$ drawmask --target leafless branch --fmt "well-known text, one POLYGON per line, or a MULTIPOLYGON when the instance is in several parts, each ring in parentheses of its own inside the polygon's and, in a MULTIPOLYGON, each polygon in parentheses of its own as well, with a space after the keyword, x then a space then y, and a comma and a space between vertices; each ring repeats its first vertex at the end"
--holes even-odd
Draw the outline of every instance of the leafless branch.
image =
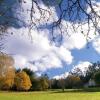
MULTIPOLYGON (((31 5, 31 9, 26 10, 29 12, 30 12, 30 18, 29 31, 30 33, 32 29, 36 28, 38 31, 41 25, 49 27, 50 33, 52 37, 52 41, 54 41, 56 39, 54 31, 56 29, 58 29, 60 34, 61 40, 61 42, 63 38, 63 34, 65 34, 69 35, 68 29, 71 27, 72 27, 73 31, 76 32, 80 29, 80 32, 86 36, 86 38, 89 38, 89 35, 90 31, 94 29, 93 35, 94 34, 96 34, 100 32, 100 16, 99 12, 96 11, 94 7, 99 8, 99 4, 98 6, 95 0, 55 0, 32 0, 31 5), (55 12, 56 13, 58 13, 58 19, 53 19, 51 22, 52 12, 53 12, 51 8, 53 8, 52 7, 56 9, 55 12), (39 16, 38 18, 35 17, 36 9, 38 10, 39 16), (42 2, 47 8, 48 9, 43 8, 40 3, 42 2), (84 25, 86 25, 87 23, 87 31, 84 31, 84 25), (96 3, 94 5, 93 1, 96 3), (43 20, 45 22, 42 24, 43 20), (64 20, 65 24, 63 24, 63 22, 64 20), (69 21, 70 25, 68 23, 69 21), (49 16, 46 16, 47 15, 49 16)), ((8 19, 15 19, 20 22, 24 25, 26 26, 23 20, 16 18, 12 16, 7 16, 7 12, 12 9, 13 6, 10 6, 3 12, 0 11, 0 17, 6 17, 8 19)), ((4 24, 0 24, 0 38, 3 35, 5 35, 1 33, 5 33, 5 31, 9 26, 10 20, 4 24)), ((16 1, 20 3, 18 4, 27 3, 27 1, 23 0, 18 0, 16 1)), ((0 2, 0 6, 3 2, 3 0, 1 0, 0 2)))

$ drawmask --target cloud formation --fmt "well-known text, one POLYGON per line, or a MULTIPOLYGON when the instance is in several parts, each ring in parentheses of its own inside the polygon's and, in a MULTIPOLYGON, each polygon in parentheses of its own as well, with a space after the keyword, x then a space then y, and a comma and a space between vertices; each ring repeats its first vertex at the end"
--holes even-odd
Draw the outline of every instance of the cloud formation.
POLYGON ((10 30, 14 32, 15 34, 6 38, 6 40, 4 52, 6 52, 10 54, 14 55, 16 68, 17 67, 21 67, 21 68, 25 67, 29 67, 30 66, 31 70, 33 67, 33 70, 38 71, 46 71, 47 69, 54 68, 59 68, 63 67, 62 65, 62 61, 64 61, 68 64, 71 64, 73 60, 73 58, 70 51, 63 46, 59 47, 54 46, 56 45, 50 44, 50 42, 48 38, 43 31, 42 33, 41 31, 41 34, 37 33, 36 31, 32 30, 32 36, 31 34, 32 40, 29 38, 28 34, 28 30, 27 28, 23 28, 18 30, 17 28, 17 30, 12 28, 12 29, 9 30, 10 33, 10 30), (32 62, 34 63, 29 63, 32 62))
MULTIPOLYGON (((34 71, 41 71, 43 72, 49 69, 58 68, 63 68, 63 64, 62 61, 63 61, 68 65, 73 63, 74 58, 70 50, 79 49, 79 50, 85 47, 87 43, 86 39, 87 35, 88 28, 88 24, 84 25, 83 30, 85 34, 79 33, 81 32, 81 28, 80 26, 76 33, 75 32, 72 27, 71 24, 72 23, 67 22, 70 27, 68 27, 68 34, 66 33, 63 34, 63 41, 61 45, 59 45, 59 47, 56 46, 56 41, 52 43, 51 44, 50 38, 50 34, 51 34, 49 29, 44 29, 42 32, 42 29, 39 33, 34 29, 31 30, 30 35, 29 32, 29 28, 28 26, 17 29, 10 27, 8 31, 9 33, 13 32, 14 33, 13 35, 8 37, 4 40, 6 40, 4 47, 5 45, 5 49, 3 51, 7 53, 12 54, 15 60, 15 67, 18 68, 22 68, 26 67, 31 69, 34 71)), ((28 25, 30 24, 30 12, 29 12, 31 5, 31 0, 29 0, 25 3, 22 3, 22 9, 17 9, 16 12, 20 14, 18 15, 19 14, 14 15, 16 16, 28 25), (21 10, 23 11, 20 11, 21 10)), ((90 63, 86 61, 87 62, 78 62, 80 63, 73 68, 79 68, 83 71, 85 70, 90 63)), ((96 38, 98 39, 93 41, 93 46, 98 53, 100 53, 100 38, 96 38)), ((48 23, 50 23, 54 20, 52 19, 57 19, 57 15, 54 8, 51 8, 52 12, 52 14, 48 23)), ((38 19, 40 16, 34 4, 35 10, 36 13, 34 13, 34 18, 38 19)), ((59 76, 60 75, 54 77, 56 78, 63 77, 67 76, 68 73, 66 73, 59 76)), ((54 32, 55 35, 59 35, 59 31, 57 28, 54 32)), ((88 35, 91 39, 92 40, 95 36, 94 34, 90 35, 89 33, 88 35)), ((66 25, 64 20, 62 20, 63 29, 65 25, 66 25)), ((41 21, 42 25, 43 24, 46 22, 43 18, 41 21)), ((40 3, 43 8, 46 9, 46 7, 41 3, 40 3)), ((94 28, 90 30, 90 33, 93 33, 94 29, 94 28)), ((47 13, 43 15, 48 17, 48 15, 47 13)), ((58 45, 59 43, 59 41, 57 41, 58 45)), ((37 24, 39 24, 38 21, 37 24)))
POLYGON ((47 69, 56 68, 62 68, 63 66, 62 61, 66 62, 66 64, 70 64, 72 63, 74 58, 71 53, 71 50, 77 48, 75 49, 80 49, 84 47, 86 44, 86 40, 85 40, 83 35, 81 34, 72 34, 71 37, 67 37, 63 42, 63 44, 59 47, 58 48, 55 44, 51 44, 49 39, 48 36, 49 35, 45 35, 47 31, 41 31, 41 34, 34 30, 31 31, 31 36, 29 36, 28 31, 29 33, 28 28, 21 28, 19 29, 11 28, 10 27, 9 32, 13 31, 14 33, 14 35, 12 35, 6 38, 6 40, 4 52, 6 52, 10 54, 13 54, 15 59, 15 65, 18 69, 19 67, 21 68, 26 67, 30 68, 35 71, 46 71, 47 69), (81 41, 83 42, 78 42, 81 41), (31 39, 32 37, 32 41, 31 39), (30 63, 31 62, 33 63, 30 63))

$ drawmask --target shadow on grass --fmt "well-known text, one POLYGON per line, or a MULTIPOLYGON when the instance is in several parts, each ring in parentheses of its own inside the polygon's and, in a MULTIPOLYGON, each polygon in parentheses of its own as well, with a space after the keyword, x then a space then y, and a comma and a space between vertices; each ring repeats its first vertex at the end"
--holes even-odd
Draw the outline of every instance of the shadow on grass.
POLYGON ((81 89, 66 89, 63 91, 60 89, 56 90, 58 89, 54 90, 50 90, 53 91, 50 93, 73 93, 78 92, 76 93, 80 92, 78 93, 83 92, 85 93, 90 92, 100 92, 100 88, 85 88, 81 89))

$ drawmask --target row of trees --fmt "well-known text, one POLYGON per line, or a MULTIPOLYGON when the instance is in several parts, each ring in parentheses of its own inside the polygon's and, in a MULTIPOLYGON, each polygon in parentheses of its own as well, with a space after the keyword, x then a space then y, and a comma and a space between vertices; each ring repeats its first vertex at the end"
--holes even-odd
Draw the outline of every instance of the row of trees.
POLYGON ((30 91, 35 90, 48 90, 46 89, 50 88, 54 89, 61 88, 64 90, 64 88, 71 88, 75 86, 78 87, 80 86, 81 82, 80 78, 72 75, 70 75, 65 79, 58 79, 60 80, 53 79, 49 79, 48 75, 46 74, 42 75, 39 77, 37 77, 33 71, 29 69, 26 68, 22 69, 17 69, 17 71, 14 67, 14 61, 12 57, 6 54, 2 53, 0 55, 0 89, 3 90, 12 90, 23 91, 32 90, 30 91))
POLYGON ((87 83, 88 87, 91 86, 95 86, 93 84, 89 84, 90 82, 88 81, 92 80, 92 82, 94 82, 96 87, 99 86, 100 86, 100 62, 95 62, 97 63, 92 63, 92 65, 89 65, 87 71, 85 73, 81 70, 78 68, 74 70, 77 70, 73 72, 69 72, 71 73, 64 79, 55 80, 57 79, 54 80, 53 78, 52 83, 52 88, 57 89, 58 88, 62 88, 63 92, 65 88, 84 88, 84 85, 85 87, 87 83))
POLYGON ((71 75, 72 74, 68 75, 69 76, 64 79, 57 79, 59 80, 55 79, 52 79, 51 86, 52 89, 62 89, 64 92, 64 89, 68 89, 71 88, 69 89, 74 88, 81 88, 83 84, 82 83, 81 79, 77 76, 71 75))
POLYGON ((2 53, 0 53, 0 90, 16 90, 20 91, 35 90, 44 90, 48 89, 49 85, 49 80, 47 75, 43 75, 40 77, 36 77, 35 73, 31 70, 26 68, 22 69, 15 69, 14 66, 14 61, 12 57, 6 54, 2 53))
POLYGON ((32 90, 30 91, 35 90, 47 90, 49 88, 53 89, 62 88, 64 91, 64 88, 68 88, 79 87, 81 86, 81 81, 79 77, 73 75, 69 75, 66 79, 58 79, 60 80, 53 79, 49 79, 48 75, 46 74, 42 75, 39 77, 37 77, 33 71, 29 69, 26 68, 22 69, 14 69, 14 61, 12 57, 6 54, 2 53, 0 55, 0 89, 3 90, 12 90, 23 91, 32 90))
POLYGON ((0 76, 0 89, 3 90, 12 90, 17 91, 15 90, 19 91, 23 91, 32 90, 30 91, 35 90, 47 90, 49 86, 49 82, 46 76, 37 77, 37 78, 33 76, 30 76, 27 72, 27 71, 31 71, 31 70, 26 68, 24 69, 19 71, 15 71, 15 73, 13 74, 10 72, 9 74, 2 76, 0 76))

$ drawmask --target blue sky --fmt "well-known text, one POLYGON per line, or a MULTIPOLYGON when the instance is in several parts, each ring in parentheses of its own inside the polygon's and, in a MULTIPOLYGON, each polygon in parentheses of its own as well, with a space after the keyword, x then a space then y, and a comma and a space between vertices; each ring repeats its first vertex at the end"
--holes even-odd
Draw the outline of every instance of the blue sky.
MULTIPOLYGON (((14 25, 12 21, 11 22, 9 25, 8 33, 14 32, 13 33, 15 34, 11 35, 10 35, 3 40, 2 40, 4 43, 4 47, 3 51, 13 56, 15 60, 15 67, 18 68, 24 68, 26 67, 31 69, 37 73, 37 75, 39 75, 43 73, 47 73, 49 76, 50 77, 62 77, 67 75, 67 73, 73 69, 78 67, 84 71, 92 61, 93 62, 99 61, 100 57, 100 38, 99 36, 94 34, 94 28, 91 28, 91 30, 88 36, 92 38, 87 41, 89 42, 86 41, 86 37, 81 33, 81 29, 80 26, 76 33, 74 32, 72 27, 70 21, 64 18, 62 21, 62 24, 64 31, 66 27, 65 24, 66 21, 69 26, 67 30, 69 35, 66 35, 66 31, 63 35, 63 40, 61 44, 60 45, 59 40, 60 39, 56 38, 56 41, 51 42, 51 38, 50 37, 51 35, 49 26, 47 27, 45 27, 45 21, 48 19, 41 19, 41 21, 42 31, 41 29, 39 33, 34 27, 30 32, 30 34, 28 34, 29 32, 28 25, 30 24, 29 19, 30 21, 30 12, 27 12, 27 8, 29 10, 31 6, 31 0, 27 1, 28 0, 24 0, 26 1, 25 5, 23 2, 21 5, 22 8, 17 8, 20 5, 16 3, 16 4, 12 5, 18 9, 13 9, 12 12, 16 12, 12 15, 9 14, 9 16, 15 16, 21 20, 22 20, 23 23, 15 21, 13 21, 18 23, 14 25), (20 13, 19 14, 19 15, 16 14, 20 13), (24 24, 25 26, 22 25, 24 24)), ((52 21, 57 19, 59 16, 59 11, 57 11, 57 8, 51 7, 52 11, 52 17, 50 17, 48 24, 47 22, 48 25, 52 24, 52 21)), ((36 13, 34 15, 35 18, 39 18, 40 15, 36 7, 35 8, 36 13)), ((54 32, 55 36, 59 36, 60 32, 57 28, 54 32)), ((83 27, 84 33, 88 32, 87 31, 87 25, 86 23, 83 27)), ((45 9, 47 9, 47 7, 41 3, 41 6, 45 9)), ((49 16, 47 12, 45 16, 49 16)), ((99 2, 98 5, 100 6, 99 2)), ((38 21, 37 24, 38 26, 38 21)), ((77 23, 76 26, 78 25, 77 23)))
MULTIPOLYGON (((74 58, 73 62, 69 65, 67 65, 64 61, 63 64, 63 68, 53 69, 48 70, 48 74, 50 74, 50 76, 54 76, 56 74, 62 74, 67 72, 68 70, 69 72, 73 69, 73 65, 74 67, 80 63, 78 62, 91 62, 91 63, 95 62, 100 61, 100 54, 95 50, 91 44, 90 42, 89 44, 85 46, 85 47, 80 50, 74 49, 71 51, 74 58)), ((85 67, 84 65, 83 68, 85 67)))

